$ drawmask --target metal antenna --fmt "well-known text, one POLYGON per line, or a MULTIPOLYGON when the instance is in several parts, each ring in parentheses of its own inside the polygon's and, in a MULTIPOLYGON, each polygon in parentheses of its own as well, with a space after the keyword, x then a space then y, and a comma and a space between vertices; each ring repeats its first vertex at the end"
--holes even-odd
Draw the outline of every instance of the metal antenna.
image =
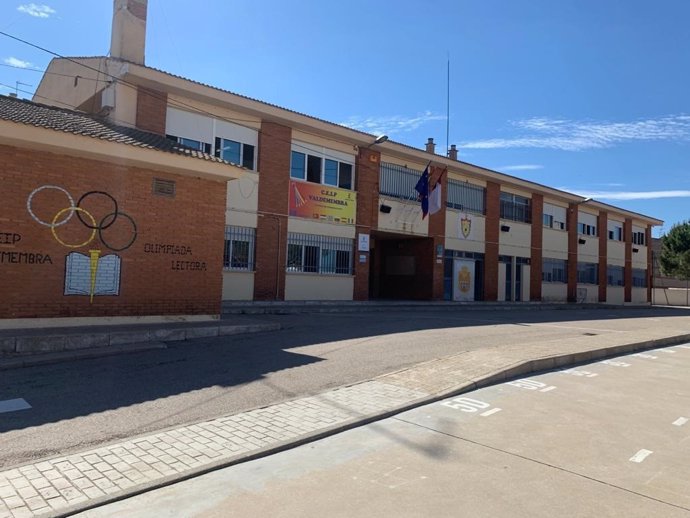
POLYGON ((19 81, 15 81, 16 84, 15 89, 15 96, 18 96, 19 88, 20 85, 25 86, 31 87, 32 85, 19 81))
POLYGON ((450 112, 449 104, 450 96, 450 60, 448 52, 447 69, 447 114, 446 137, 446 156, 448 156, 450 148, 449 145, 449 134, 450 112))

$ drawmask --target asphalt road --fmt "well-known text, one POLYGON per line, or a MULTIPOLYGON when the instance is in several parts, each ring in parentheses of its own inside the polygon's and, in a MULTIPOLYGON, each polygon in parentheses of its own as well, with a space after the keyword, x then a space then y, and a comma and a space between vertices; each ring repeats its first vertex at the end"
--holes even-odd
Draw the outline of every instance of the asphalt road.
POLYGON ((280 516, 285 518, 373 516, 418 517, 638 517, 661 516, 669 518, 690 516, 690 344, 607 360, 497 385, 406 412, 395 417, 278 454, 235 466, 84 513, 80 518, 143 517, 232 517, 280 516))
POLYGON ((312 394, 367 379, 411 365, 481 347, 497 347, 586 335, 595 340, 598 335, 645 328, 689 316, 685 310, 654 309, 521 311, 467 311, 446 309, 420 313, 402 312, 276 316, 262 318, 279 322, 286 328, 278 332, 170 343, 168 349, 0 372, 0 469, 50 456, 62 454, 127 437, 238 412, 312 394), (32 408, 3 412, 2 401, 23 400, 32 408))

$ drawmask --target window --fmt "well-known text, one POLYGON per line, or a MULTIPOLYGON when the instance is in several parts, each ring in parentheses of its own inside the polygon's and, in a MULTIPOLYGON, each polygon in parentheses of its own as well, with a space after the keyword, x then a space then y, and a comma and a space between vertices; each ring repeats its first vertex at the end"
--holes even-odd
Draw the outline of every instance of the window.
POLYGON ((624 266, 607 265, 607 286, 624 286, 624 266))
POLYGON ((597 236, 597 216, 593 214, 584 212, 580 212, 578 215, 578 223, 577 227, 578 231, 578 234, 588 236, 597 236))
POLYGON ((577 262, 577 282, 581 284, 598 284, 598 263, 577 262))
POLYGON ((291 165, 290 174, 291 178, 352 190, 354 188, 353 181, 353 164, 323 155, 315 153, 309 153, 293 150, 291 154, 291 165))
POLYGON ((543 210, 543 227, 559 230, 566 230, 566 209, 563 207, 544 203, 543 210))
POLYGON ((525 197, 505 192, 500 192, 500 218, 527 223, 531 222, 531 200, 525 197))
POLYGON ((224 269, 235 270, 254 271, 255 235, 255 229, 253 228, 230 226, 226 226, 225 233, 224 264, 224 269))
POLYGON ((632 286, 639 288, 647 288, 647 271, 640 269, 632 269, 632 286))
POLYGON ((255 146, 218 137, 215 137, 215 156, 234 164, 241 165, 246 168, 251 170, 255 170, 255 146))
POLYGON ((353 266, 352 262, 354 246, 354 239, 294 233, 289 233, 286 272, 353 275, 353 266))
POLYGON ((623 230, 621 226, 617 225, 609 225, 608 232, 608 239, 611 240, 618 241, 622 241, 623 239, 623 230))
POLYGON ((380 194, 405 200, 416 200, 418 196, 415 187, 423 172, 395 164, 382 162, 381 161, 379 179, 379 190, 380 194))
POLYGON ((448 179, 447 183, 448 191, 446 206, 452 208, 467 212, 475 213, 481 215, 485 214, 485 198, 486 188, 477 186, 464 182, 448 179))
POLYGON ((637 231, 633 231, 632 236, 632 243, 637 245, 644 246, 645 244, 645 233, 643 232, 637 231))
POLYGON ((567 261, 562 259, 558 259, 544 258, 542 266, 542 282, 567 283, 567 261))
POLYGON ((585 235, 593 236, 597 236, 596 227, 596 226, 584 223, 578 223, 578 234, 585 235))
POLYGON ((211 144, 204 142, 187 138, 170 135, 166 135, 167 139, 174 141, 182 145, 207 154, 211 154, 212 148, 211 144))

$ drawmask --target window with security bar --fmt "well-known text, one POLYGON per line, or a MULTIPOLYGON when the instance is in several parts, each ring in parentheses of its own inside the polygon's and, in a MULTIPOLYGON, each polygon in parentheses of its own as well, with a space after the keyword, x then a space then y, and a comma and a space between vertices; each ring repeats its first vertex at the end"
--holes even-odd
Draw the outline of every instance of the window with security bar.
POLYGON ((415 187, 423 172, 395 164, 383 162, 381 161, 379 179, 379 194, 388 196, 405 200, 416 200, 418 195, 415 187))
POLYGON ((486 189, 480 186, 476 186, 468 183, 449 179, 447 183, 447 187, 448 191, 446 205, 447 207, 467 212, 483 215, 485 214, 485 205, 486 189))
POLYGON ((255 267, 255 228, 232 226, 226 226, 225 233, 224 263, 224 269, 228 270, 245 271, 254 271, 255 267))
POLYGON ((542 265, 542 282, 561 283, 567 283, 567 261, 562 259, 548 258, 544 258, 542 265))
POLYGON ((632 286, 639 288, 647 288, 647 271, 643 269, 632 269, 632 286))
POLYGON ((531 221, 531 201, 529 198, 514 194, 505 192, 500 192, 500 218, 519 222, 530 223, 531 221))
POLYGON ((290 273, 307 273, 353 275, 353 269, 354 239, 296 233, 288 233, 288 242, 286 271, 290 273))

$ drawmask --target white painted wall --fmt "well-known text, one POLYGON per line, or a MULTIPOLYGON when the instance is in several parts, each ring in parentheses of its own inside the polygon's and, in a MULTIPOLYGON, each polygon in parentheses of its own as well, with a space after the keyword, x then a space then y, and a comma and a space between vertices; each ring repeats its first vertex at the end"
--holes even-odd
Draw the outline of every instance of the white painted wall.
POLYGON ((506 301, 505 293, 506 273, 506 269, 509 265, 502 262, 498 264, 498 294, 497 301, 506 301))
POLYGON ((624 242, 608 240, 607 249, 607 260, 608 264, 624 266, 625 262, 625 246, 624 242))
POLYGON ((577 303, 598 303, 598 285, 588 284, 577 284, 577 303), (583 290, 587 291, 584 300, 581 296, 583 290))
POLYGON ((542 243, 543 257, 548 258, 568 260, 568 235, 567 231, 563 231, 545 228, 543 230, 543 241, 542 243))
POLYGON ((542 302, 567 302, 567 283, 546 283, 542 282, 542 302))
POLYGON ((380 198, 378 207, 382 203, 392 208, 391 212, 387 214, 378 211, 378 229, 384 231, 401 232, 410 234, 428 236, 429 217, 422 219, 422 213, 420 203, 416 201, 403 202, 392 198, 380 198))
POLYGON ((485 253, 485 217, 473 214, 450 209, 447 209, 446 218, 446 240, 445 247, 446 249, 467 251, 481 253, 485 253), (470 233, 466 238, 461 231, 461 219, 466 218, 470 220, 470 233))
POLYGON ((624 304, 624 287, 614 286, 607 286, 607 304, 622 305, 624 304))
POLYGON ((252 172, 244 172, 240 178, 236 180, 229 181, 227 185, 227 198, 226 225, 232 225, 256 228, 257 224, 258 196, 258 190, 259 174, 252 172))
POLYGON ((286 274, 285 296, 285 300, 353 300, 354 276, 298 274, 291 274, 286 274))
POLYGON ((639 250, 636 254, 633 250, 632 257, 632 264, 633 268, 638 269, 647 269, 647 246, 635 245, 633 243, 632 248, 639 250))
POLYGON ((500 220, 499 226, 507 226, 511 229, 507 232, 503 232, 499 230, 499 255, 505 255, 531 258, 531 225, 529 224, 506 220, 500 220))
POLYGON ((686 290, 685 288, 653 288, 652 301, 654 304, 680 306, 686 306, 690 300, 690 290, 686 290))
POLYGON ((222 296, 223 300, 253 300, 254 286, 254 272, 245 272, 223 271, 222 296))
POLYGON ((589 236, 579 235, 578 240, 585 239, 585 244, 578 244, 578 261, 580 262, 599 263, 599 249, 598 236, 589 236))
POLYGON ((633 304, 640 304, 647 303, 647 288, 642 288, 632 287, 632 295, 631 299, 633 304))

